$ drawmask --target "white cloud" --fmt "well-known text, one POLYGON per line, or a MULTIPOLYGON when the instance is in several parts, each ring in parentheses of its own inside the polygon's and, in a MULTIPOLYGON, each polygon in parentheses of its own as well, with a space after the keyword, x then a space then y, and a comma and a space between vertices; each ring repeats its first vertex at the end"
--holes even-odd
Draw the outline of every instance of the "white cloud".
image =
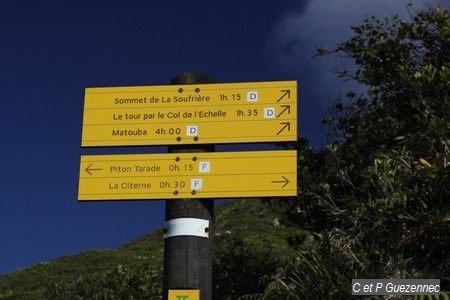
MULTIPOLYGON (((311 140, 317 148, 321 141, 321 125, 318 118, 324 115, 330 104, 335 103, 336 97, 342 96, 350 89, 357 92, 363 92, 365 87, 357 86, 351 82, 345 82, 330 71, 334 68, 341 69, 350 69, 355 66, 350 60, 336 57, 332 55, 316 58, 312 57, 319 47, 335 48, 337 43, 344 41, 352 36, 350 25, 360 25, 366 16, 374 16, 380 18, 389 17, 397 13, 406 21, 409 17, 407 10, 407 1, 403 0, 310 0, 306 8, 304 1, 299 3, 298 10, 292 10, 285 14, 274 27, 269 43, 269 49, 277 64, 281 67, 283 76, 288 75, 299 80, 299 123, 300 133, 311 140)), ((449 0, 421 0, 413 0, 414 8, 422 8, 427 5, 434 6, 439 3, 448 8, 449 0)))
MULTIPOLYGON (((359 25, 365 17, 374 15, 379 18, 388 17, 397 13, 403 18, 408 19, 407 6, 408 1, 400 0, 312 0, 307 8, 301 11, 296 11, 290 12, 283 17, 275 27, 272 36, 271 43, 271 47, 274 51, 276 59, 282 66, 288 69, 295 68, 300 71, 303 71, 318 47, 323 47, 334 48, 337 43, 346 39, 351 35, 350 25, 359 25)), ((419 8, 440 3, 448 6, 449 0, 443 1, 428 0, 427 2, 416 0, 413 3, 415 8, 419 8)))
MULTIPOLYGON (((285 71, 299 78, 303 91, 310 97, 306 100, 314 102, 324 109, 328 101, 332 101, 336 96, 344 94, 349 89, 363 91, 352 83, 345 83, 333 73, 331 69, 351 69, 353 65, 351 61, 333 56, 328 56, 317 58, 313 58, 317 48, 324 47, 331 49, 335 48, 336 44, 349 38, 352 34, 350 26, 360 25, 366 16, 374 16, 378 18, 389 17, 397 13, 405 20, 409 19, 407 8, 408 1, 400 0, 312 0, 307 7, 300 10, 287 13, 275 26, 269 44, 276 61, 285 71)), ((416 9, 440 4, 447 8, 450 0, 426 0, 413 0, 413 4, 416 9)))

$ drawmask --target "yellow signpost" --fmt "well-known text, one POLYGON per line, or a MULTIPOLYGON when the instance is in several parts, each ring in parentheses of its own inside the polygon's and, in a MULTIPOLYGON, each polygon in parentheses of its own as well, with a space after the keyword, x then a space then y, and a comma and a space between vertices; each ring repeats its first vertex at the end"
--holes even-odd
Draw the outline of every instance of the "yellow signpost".
MULTIPOLYGON (((297 81, 291 81, 212 84, 178 84, 197 82, 211 82, 210 76, 199 73, 188 73, 172 79, 173 85, 157 86, 86 88, 83 118, 82 147, 208 144, 260 142, 284 142, 297 140, 297 81)), ((115 200, 180 199, 291 196, 297 196, 297 154, 296 150, 233 152, 208 152, 190 153, 184 149, 178 149, 184 153, 108 155, 87 155, 81 157, 78 196, 78 201, 115 200)), ((203 298, 210 300, 212 277, 211 243, 205 235, 206 229, 199 235, 198 224, 208 229, 212 220, 213 203, 207 200, 207 205, 192 201, 168 201, 166 212, 166 222, 164 274, 164 295, 170 300, 200 300, 200 291, 203 298), (181 288, 195 288, 190 290, 181 288)), ((205 148, 199 145, 193 148, 200 151, 205 148)))
POLYGON ((178 85, 98 88, 86 88, 85 96, 82 142, 82 147, 103 146, 152 145, 235 143, 250 142, 277 142, 297 140, 297 81, 271 82, 178 85))
POLYGON ((85 156, 81 156, 78 200, 111 200, 144 199, 199 198, 207 198, 293 196, 297 194, 297 173, 296 150, 284 150, 281 151, 223 152, 206 153, 179 153, 85 156))
POLYGON ((200 290, 169 290, 168 293, 168 300, 200 300, 200 290))

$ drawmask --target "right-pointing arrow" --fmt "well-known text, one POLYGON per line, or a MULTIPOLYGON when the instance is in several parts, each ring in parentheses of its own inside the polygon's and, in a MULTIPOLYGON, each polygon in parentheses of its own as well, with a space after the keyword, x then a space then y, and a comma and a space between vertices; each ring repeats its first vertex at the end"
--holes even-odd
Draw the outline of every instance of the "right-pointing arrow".
POLYGON ((284 125, 277 133, 276 135, 278 135, 282 132, 287 128, 287 131, 290 132, 290 122, 282 122, 279 124, 284 125))
POLYGON ((284 188, 290 181, 284 176, 282 176, 283 180, 275 181, 271 181, 271 183, 283 183, 285 184, 281 187, 284 188))

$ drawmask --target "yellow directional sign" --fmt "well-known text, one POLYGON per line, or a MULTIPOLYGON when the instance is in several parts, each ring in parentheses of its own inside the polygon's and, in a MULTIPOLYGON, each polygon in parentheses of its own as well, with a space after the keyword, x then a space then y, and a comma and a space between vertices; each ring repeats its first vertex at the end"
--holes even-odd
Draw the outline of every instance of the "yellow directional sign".
POLYGON ((85 92, 82 147, 102 146, 153 145, 258 142, 297 141, 297 81, 281 81, 276 82, 233 83, 127 87, 99 88, 87 88, 85 92))
POLYGON ((168 300, 200 300, 200 290, 169 290, 168 293, 168 300))
POLYGON ((270 151, 195 153, 145 154, 119 155, 81 156, 78 200, 111 200, 144 199, 197 198, 216 198, 272 196, 293 196, 297 194, 297 175, 296 150, 285 150, 281 151, 270 151))

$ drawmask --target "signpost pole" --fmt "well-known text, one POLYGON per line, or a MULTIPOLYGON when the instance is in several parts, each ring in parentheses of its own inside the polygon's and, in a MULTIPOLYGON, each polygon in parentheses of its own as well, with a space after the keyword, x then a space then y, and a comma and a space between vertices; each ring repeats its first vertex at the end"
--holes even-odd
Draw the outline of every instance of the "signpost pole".
MULTIPOLYGON (((164 263, 163 286, 163 300, 168 299, 168 291, 172 289, 191 289, 200 290, 200 300, 208 300, 212 299, 212 228, 214 205, 213 199, 168 199, 166 202, 165 219, 167 224, 172 220, 181 218, 187 222, 197 219, 208 221, 209 225, 205 230, 209 234, 209 238, 197 236, 172 236, 164 239, 164 263)), ((172 79, 171 84, 176 85, 185 84, 214 83, 211 77, 202 73, 186 73, 172 79)), ((188 146, 177 145, 169 147, 169 153, 214 152, 214 145, 202 145, 188 146)))

